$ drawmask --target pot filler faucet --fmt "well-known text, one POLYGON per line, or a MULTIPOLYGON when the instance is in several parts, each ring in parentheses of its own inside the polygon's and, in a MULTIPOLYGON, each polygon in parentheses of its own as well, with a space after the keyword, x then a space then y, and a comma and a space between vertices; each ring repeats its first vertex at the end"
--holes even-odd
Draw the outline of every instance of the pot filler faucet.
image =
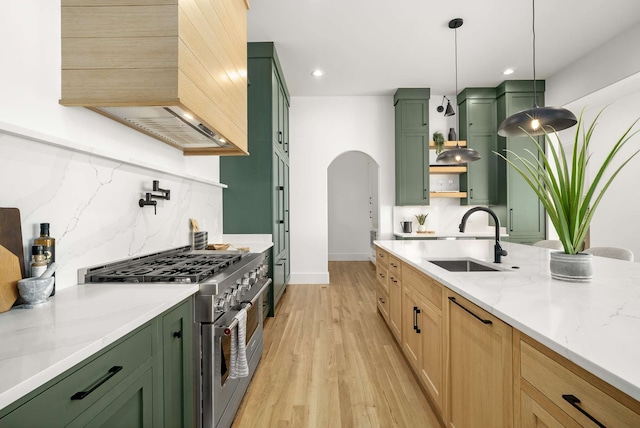
POLYGON ((484 207, 474 207, 466 212, 463 216, 460 223, 459 228, 460 232, 464 232, 466 227, 466 223, 469 216, 473 213, 477 211, 484 211, 490 214, 494 220, 495 226, 495 234, 494 257, 494 263, 501 263, 501 256, 507 256, 507 251, 502 249, 500 245, 500 224, 499 219, 495 213, 491 209, 484 207))

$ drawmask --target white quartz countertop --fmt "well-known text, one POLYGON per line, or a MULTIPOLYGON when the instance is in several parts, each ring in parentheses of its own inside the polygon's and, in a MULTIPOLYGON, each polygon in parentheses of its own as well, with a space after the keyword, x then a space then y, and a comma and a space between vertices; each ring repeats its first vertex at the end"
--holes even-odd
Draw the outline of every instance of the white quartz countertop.
POLYGON ((450 272, 426 261, 426 259, 470 258, 493 263, 493 240, 462 241, 450 240, 375 241, 378 245, 499 318, 634 398, 640 401, 640 295, 640 264, 601 257, 593 257, 594 279, 588 283, 571 283, 551 279, 549 271, 549 255, 552 250, 506 242, 500 243, 509 254, 502 258, 501 266, 509 270, 498 272, 450 272))
POLYGON ((47 305, 34 309, 15 308, 0 314, 0 410, 40 386, 192 295, 200 288, 196 285, 155 284, 151 285, 137 284, 89 284, 60 289, 47 305))
POLYGON ((256 253, 260 253, 265 251, 272 247, 273 247, 272 236, 269 234, 225 234, 221 237, 224 243, 229 243, 236 248, 243 248, 241 247, 249 248, 249 252, 256 253))
MULTIPOLYGON (((484 230, 467 231, 463 233, 458 231, 432 231, 429 233, 420 233, 414 232, 410 233, 394 232, 394 236, 400 237, 406 239, 406 238, 433 239, 442 239, 451 238, 460 239, 491 238, 495 237, 495 228, 488 228, 484 230)), ((500 237, 507 237, 508 235, 505 227, 500 227, 500 237)))

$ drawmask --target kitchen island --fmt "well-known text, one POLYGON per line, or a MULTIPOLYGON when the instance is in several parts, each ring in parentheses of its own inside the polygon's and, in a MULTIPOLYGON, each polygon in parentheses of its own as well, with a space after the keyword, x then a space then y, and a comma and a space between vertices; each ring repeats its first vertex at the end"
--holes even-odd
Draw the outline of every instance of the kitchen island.
MULTIPOLYGON (((87 284, 60 289, 49 303, 35 309, 25 309, 15 308, 0 315, 0 410, 0 427, 2 425, 6 407, 100 352, 192 296, 199 288, 197 284, 117 284, 103 285, 87 284)), ((123 374, 133 362, 124 363, 123 374)), ((189 300, 185 307, 190 313, 192 304, 189 300)), ((92 382, 90 378, 81 380, 83 384, 92 382)), ((191 328, 192 319, 188 319, 186 324, 191 328)), ((150 333, 148 337, 157 337, 150 333)), ((141 343, 146 343, 144 337, 141 343)))
MULTIPOLYGON (((434 299, 442 309, 441 314, 414 308, 413 321, 410 316, 407 329, 406 308, 402 305, 402 337, 399 341, 406 356, 413 344, 406 343, 407 337, 415 331, 422 327, 416 320, 422 317, 438 321, 447 328, 448 316, 462 299, 450 299, 453 292, 513 329, 513 352, 514 378, 514 393, 519 390, 520 375, 519 360, 528 358, 529 346, 523 345, 521 354, 519 337, 528 336, 606 383, 601 389, 611 386, 629 396, 621 400, 637 413, 640 396, 640 344, 637 340, 640 329, 640 264, 598 257, 594 257, 594 279, 588 283, 572 283, 552 280, 549 271, 549 256, 551 250, 505 242, 501 245, 509 254, 502 258, 501 271, 491 272, 451 272, 426 260, 470 258, 492 266, 494 240, 437 241, 422 240, 418 241, 375 241, 383 256, 388 255, 389 291, 394 280, 409 290, 422 287, 425 281, 410 283, 412 269, 444 289, 442 300, 434 299)), ((504 349, 511 347, 511 332, 503 344, 504 349)), ((478 320, 491 324, 491 317, 479 316, 478 320)), ((447 407, 447 399, 442 399, 443 411, 451 412, 447 407)), ((447 341, 455 339, 446 336, 442 341, 446 347, 447 341)), ((511 351, 504 354, 508 357, 510 367, 511 351)), ((440 352, 443 359, 447 357, 446 352, 440 352)), ((445 412, 443 420, 450 420, 445 412)), ((404 304, 407 296, 402 294, 404 304)))

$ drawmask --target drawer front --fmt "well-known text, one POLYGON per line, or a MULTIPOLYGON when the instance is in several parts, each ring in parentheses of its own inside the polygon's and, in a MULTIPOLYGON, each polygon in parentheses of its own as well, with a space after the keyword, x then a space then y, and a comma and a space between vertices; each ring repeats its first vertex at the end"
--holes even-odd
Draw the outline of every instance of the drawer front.
POLYGON ((86 410, 143 364, 148 361, 152 362, 153 351, 152 346, 153 327, 148 325, 133 335, 91 361, 78 368, 67 376, 4 417, 0 422, 0 427, 22 426, 37 427, 65 426, 72 420, 86 410))
POLYGON ((389 322, 389 301, 388 294, 379 282, 377 288, 377 306, 387 323, 389 322))
POLYGON ((417 270, 406 264, 402 264, 402 277, 403 284, 409 286, 430 302, 434 304, 438 309, 442 310, 443 288, 441 285, 417 270))
POLYGON ((388 261, 389 255, 387 251, 383 250, 378 247, 376 247, 376 264, 380 264, 386 268, 387 266, 388 268, 388 261))
POLYGON ((383 287, 384 291, 388 294, 388 272, 386 268, 380 264, 376 264, 376 272, 377 282, 383 287))
POLYGON ((584 412, 606 427, 640 427, 640 416, 636 413, 567 368, 555 360, 536 349, 528 343, 521 341, 521 377, 541 392, 552 402, 583 426, 597 426, 584 412))
POLYGON ((389 274, 390 276, 394 276, 396 279, 400 280, 402 279, 401 274, 401 267, 402 265, 400 260, 395 257, 389 254, 388 259, 388 266, 389 274))

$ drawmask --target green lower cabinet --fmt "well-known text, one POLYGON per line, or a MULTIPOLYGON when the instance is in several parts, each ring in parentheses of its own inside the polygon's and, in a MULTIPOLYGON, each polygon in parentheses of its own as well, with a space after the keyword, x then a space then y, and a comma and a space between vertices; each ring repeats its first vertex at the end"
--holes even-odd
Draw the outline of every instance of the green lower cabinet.
POLYGON ((48 382, 0 411, 0 428, 77 427, 190 427, 194 425, 193 375, 193 353, 192 300, 191 298, 135 330, 113 344, 48 382))
POLYGON ((195 410, 194 406, 193 331, 193 316, 191 299, 162 316, 162 330, 161 334, 163 350, 162 354, 163 360, 163 417, 165 427, 190 427, 194 425, 194 418, 195 410))

